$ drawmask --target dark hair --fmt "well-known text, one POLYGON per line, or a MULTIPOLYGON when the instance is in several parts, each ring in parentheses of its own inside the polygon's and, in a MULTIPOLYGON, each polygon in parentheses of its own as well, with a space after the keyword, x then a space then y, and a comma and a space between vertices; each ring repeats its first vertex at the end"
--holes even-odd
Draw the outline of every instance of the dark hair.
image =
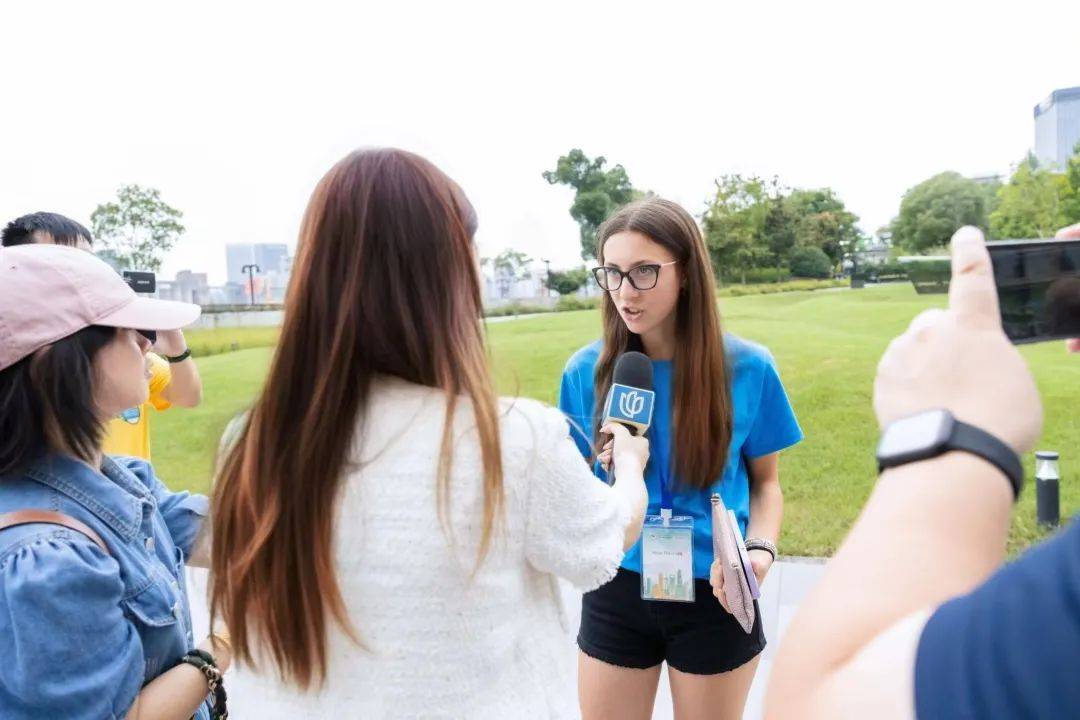
POLYGON ((80 223, 57 213, 47 212, 37 212, 22 216, 10 222, 0 234, 0 245, 7 247, 35 243, 34 233, 39 232, 48 233, 56 244, 71 246, 75 246, 81 237, 91 245, 93 241, 90 231, 80 223))
POLYGON ((335 624, 359 643, 355 627, 343 600, 333 560, 334 506, 342 488, 359 420, 363 420, 374 378, 381 373, 442 390, 447 400, 435 489, 438 518, 450 542, 454 541, 448 512, 455 409, 461 401, 470 403, 484 471, 476 478, 484 493, 477 567, 488 551, 504 498, 497 404, 490 376, 481 323, 481 291, 472 237, 477 215, 459 187, 433 164, 415 154, 388 149, 357 151, 336 164, 316 186, 304 218, 279 341, 265 386, 232 448, 225 455, 215 487, 210 592, 211 617, 221 616, 229 629, 236 658, 249 662, 264 649, 283 677, 304 688, 325 680, 328 656, 328 629, 335 624))
POLYGON ((50 451, 62 450, 82 459, 90 459, 101 445, 104 427, 93 400, 94 377, 93 360, 97 353, 116 336, 116 328, 91 326, 62 339, 0 371, 0 475, 21 470, 50 451))
MULTIPOLYGON (((676 203, 657 197, 649 197, 626 205, 604 222, 598 232, 597 257, 603 265, 605 242, 618 232, 636 231, 669 250, 677 260, 686 283, 678 298, 676 309, 676 340, 674 361, 673 424, 673 470, 683 486, 705 489, 724 473, 733 426, 733 414, 724 344, 710 258, 699 228, 691 215, 676 203)), ((629 331, 619 314, 609 293, 605 293, 602 308, 604 343, 595 371, 596 419, 611 384, 616 360, 626 350, 644 351, 641 338, 629 331)))

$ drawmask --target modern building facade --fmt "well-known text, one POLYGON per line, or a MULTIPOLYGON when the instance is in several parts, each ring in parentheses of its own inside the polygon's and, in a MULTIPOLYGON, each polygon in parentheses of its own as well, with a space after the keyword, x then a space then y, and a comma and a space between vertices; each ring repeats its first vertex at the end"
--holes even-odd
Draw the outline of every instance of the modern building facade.
POLYGON ((1055 167, 1059 170, 1064 170, 1080 139, 1080 86, 1056 90, 1034 108, 1035 132, 1035 155, 1041 165, 1055 167))

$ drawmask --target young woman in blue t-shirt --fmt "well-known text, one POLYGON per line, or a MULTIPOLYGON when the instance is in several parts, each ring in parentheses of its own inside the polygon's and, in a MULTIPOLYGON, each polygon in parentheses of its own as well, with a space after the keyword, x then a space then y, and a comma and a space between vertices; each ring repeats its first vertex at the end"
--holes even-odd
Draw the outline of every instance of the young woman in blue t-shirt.
POLYGON ((692 517, 693 601, 684 602, 642 598, 656 585, 642 584, 642 540, 626 553, 615 580, 583 597, 578 681, 584 718, 650 718, 662 662, 668 662, 672 694, 680 718, 740 717, 765 640, 759 616, 748 634, 720 603, 721 589, 710 585, 712 554, 711 494, 717 492, 735 516, 750 549, 749 556, 758 580, 763 582, 774 559, 783 506, 778 470, 778 453, 803 438, 769 351, 721 330, 710 258, 694 218, 677 204, 655 197, 629 204, 604 223, 599 232, 595 278, 608 295, 603 304, 603 339, 576 351, 563 372, 559 406, 587 434, 576 437, 581 453, 590 458, 599 450, 597 473, 603 479, 609 458, 598 430, 602 403, 610 388, 616 359, 629 349, 643 352, 653 361, 655 405, 649 432, 651 459, 646 471, 650 515, 660 515, 664 506, 675 516, 692 517))

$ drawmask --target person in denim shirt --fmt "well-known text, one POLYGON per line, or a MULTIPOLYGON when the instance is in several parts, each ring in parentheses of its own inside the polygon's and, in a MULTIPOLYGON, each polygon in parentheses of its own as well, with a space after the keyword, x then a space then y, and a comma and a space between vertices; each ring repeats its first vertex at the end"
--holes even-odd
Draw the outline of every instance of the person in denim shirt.
MULTIPOLYGON (((199 532, 208 507, 205 496, 170 492, 143 459, 105 456, 101 450, 104 423, 121 409, 143 402, 147 391, 145 357, 153 331, 178 329, 198 317, 198 306, 139 298, 107 264, 83 251, 61 246, 32 245, 0 250, 0 633, 0 718, 212 718, 208 679, 199 668, 182 660, 194 645, 183 567, 197 554, 199 532), (13 514, 31 510, 60 513, 67 523, 15 521, 13 514)), ((212 653, 221 671, 228 667, 228 645, 206 639, 199 648, 212 653)))

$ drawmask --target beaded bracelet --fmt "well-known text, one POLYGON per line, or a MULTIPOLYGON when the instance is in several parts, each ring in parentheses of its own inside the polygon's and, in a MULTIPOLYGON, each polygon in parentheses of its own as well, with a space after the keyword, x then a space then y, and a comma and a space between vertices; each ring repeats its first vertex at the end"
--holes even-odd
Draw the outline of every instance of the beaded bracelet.
POLYGON ((776 545, 770 540, 762 538, 748 538, 745 543, 746 550, 762 550, 768 552, 772 557, 774 562, 778 553, 776 545))

